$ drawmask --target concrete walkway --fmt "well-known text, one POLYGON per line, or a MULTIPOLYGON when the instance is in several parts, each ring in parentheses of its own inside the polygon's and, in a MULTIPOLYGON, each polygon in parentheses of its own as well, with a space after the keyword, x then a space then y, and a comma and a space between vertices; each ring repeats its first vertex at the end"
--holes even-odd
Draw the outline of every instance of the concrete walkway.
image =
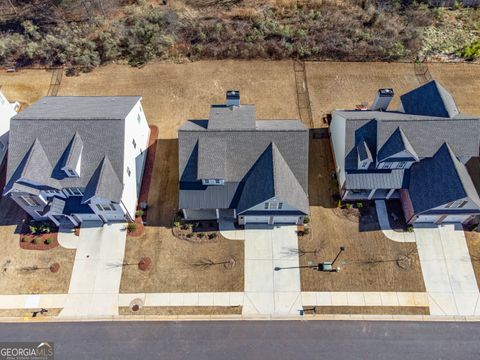
MULTIPOLYGON (((81 228, 69 289, 60 317, 85 316, 101 316, 118 314, 118 295, 122 271, 126 238, 125 224, 121 223, 106 224, 102 226, 97 222, 83 222, 81 228)), ((71 234, 59 233, 60 243, 71 243, 71 234), (67 236, 66 242, 61 238, 67 236)))
POLYGON ((436 227, 416 227, 415 232, 418 251, 424 280, 430 303, 430 311, 432 315, 480 315, 479 292, 463 230, 460 225, 451 224, 436 227))
POLYGON ((298 252, 298 241, 296 233, 296 226, 247 225, 245 232, 245 296, 242 314, 298 314, 302 306, 300 292, 301 291, 298 252), (276 267, 284 268, 275 272, 276 267))
POLYGON ((391 240, 397 242, 414 242, 416 241, 414 233, 404 232, 397 232, 391 229, 385 202, 384 200, 375 200, 375 205, 378 219, 380 227, 385 236, 391 240))
POLYGON ((245 240, 245 231, 243 230, 236 229, 234 223, 231 221, 226 221, 220 220, 219 223, 219 228, 221 235, 227 239, 234 240, 245 240))

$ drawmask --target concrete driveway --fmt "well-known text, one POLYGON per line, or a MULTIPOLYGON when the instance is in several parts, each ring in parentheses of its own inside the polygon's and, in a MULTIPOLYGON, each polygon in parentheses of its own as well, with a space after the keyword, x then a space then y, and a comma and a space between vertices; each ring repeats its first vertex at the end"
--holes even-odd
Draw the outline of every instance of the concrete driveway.
POLYGON ((422 226, 415 226, 415 235, 422 271, 427 292, 429 297, 431 315, 480 315, 479 295, 480 295, 467 246, 463 230, 460 225, 447 225, 426 227, 422 226))
MULTIPOLYGON (((118 314, 118 295, 122 271, 126 238, 125 223, 103 224, 96 222, 84 222, 81 227, 80 234, 77 241, 76 255, 69 287, 69 292, 64 307, 59 316, 71 317, 92 316, 105 316, 118 314)), ((71 238, 71 234, 61 235, 59 236, 67 236, 71 238)), ((62 238, 59 242, 62 244, 62 238)), ((64 241, 69 243, 73 241, 64 241)))
POLYGON ((296 233, 296 226, 247 225, 245 231, 245 295, 243 309, 243 314, 251 315, 256 314, 297 314, 302 309, 298 252, 298 241, 296 233), (280 271, 274 271, 275 267, 281 267, 280 271))

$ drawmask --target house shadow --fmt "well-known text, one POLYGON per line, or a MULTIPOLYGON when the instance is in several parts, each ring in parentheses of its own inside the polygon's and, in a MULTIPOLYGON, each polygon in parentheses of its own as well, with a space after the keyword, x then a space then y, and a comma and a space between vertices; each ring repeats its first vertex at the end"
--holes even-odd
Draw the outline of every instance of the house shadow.
POLYGON ((148 206, 146 216, 146 226, 161 226, 168 227, 172 226, 173 220, 178 210, 179 183, 178 146, 178 139, 158 139, 155 143, 155 155, 148 187, 147 202, 148 206))
POLYGON ((359 232, 365 232, 376 231, 381 230, 374 202, 372 201, 368 201, 366 202, 362 202, 362 207, 358 209, 360 214, 359 217, 359 232))
POLYGON ((328 130, 328 128, 318 128, 316 129, 310 129, 309 143, 308 188, 310 206, 319 206, 327 208, 331 208, 336 207, 339 197, 338 183, 336 179, 334 160, 328 130))

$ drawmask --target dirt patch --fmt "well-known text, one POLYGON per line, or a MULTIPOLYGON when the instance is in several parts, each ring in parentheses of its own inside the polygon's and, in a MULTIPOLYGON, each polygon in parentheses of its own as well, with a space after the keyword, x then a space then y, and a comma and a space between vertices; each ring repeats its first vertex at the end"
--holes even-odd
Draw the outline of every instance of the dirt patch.
POLYGON ((242 306, 230 306, 226 307, 216 306, 183 306, 173 307, 169 307, 145 307, 141 308, 136 311, 132 311, 131 307, 119 307, 119 314, 122 315, 236 315, 240 315, 242 312, 242 306))
POLYGON ((465 231, 465 235, 468 248, 471 260, 472 265, 475 275, 478 287, 480 287, 480 233, 475 231, 465 231))
POLYGON ((429 315, 430 313, 428 307, 405 306, 406 307, 394 306, 317 306, 313 312, 312 307, 304 307, 305 314, 354 314, 377 315, 429 315))
POLYGON ((135 222, 127 224, 127 235, 130 237, 138 237, 145 233, 145 228, 142 217, 136 217, 135 222))
MULTIPOLYGON (((0 318, 3 317, 25 317, 32 318, 32 316, 33 312, 37 312, 41 310, 38 308, 33 308, 31 309, 0 309, 0 318)), ((35 318, 39 319, 43 318, 47 318, 51 317, 58 316, 62 309, 60 308, 56 308, 52 309, 46 309, 49 311, 42 314, 38 314, 35 318)))
POLYGON ((149 257, 152 261, 149 271, 145 272, 139 270, 137 266, 125 266, 123 269, 120 293, 157 292, 242 292, 244 288, 244 244, 240 241, 235 241, 218 238, 216 242, 199 244, 181 240, 173 236, 171 229, 162 227, 146 227, 145 234, 137 238, 127 238, 125 258, 125 263, 132 264, 137 264, 142 257, 149 257), (230 269, 220 264, 231 258, 235 259, 235 266, 230 269), (215 264, 203 266, 195 265, 206 261, 211 261, 215 264))
POLYGON ((374 208, 365 204, 359 213, 359 217, 339 216, 338 209, 330 207, 335 203, 332 199, 333 188, 330 175, 333 168, 331 149, 327 139, 321 140, 311 140, 311 148, 316 149, 317 153, 323 156, 310 156, 309 175, 309 191, 311 206, 310 222, 311 236, 299 241, 299 249, 305 253, 300 259, 300 265, 304 266, 326 261, 332 261, 338 253, 340 246, 345 246, 345 250, 335 263, 335 267, 340 267, 341 271, 337 273, 325 273, 310 269, 301 269, 301 281, 302 291, 401 291, 424 292, 425 288, 415 243, 396 243, 386 238, 381 231, 368 229, 362 222, 362 217, 367 212, 373 217, 367 221, 374 225, 376 221, 374 208), (404 262, 408 260, 408 267, 404 262))

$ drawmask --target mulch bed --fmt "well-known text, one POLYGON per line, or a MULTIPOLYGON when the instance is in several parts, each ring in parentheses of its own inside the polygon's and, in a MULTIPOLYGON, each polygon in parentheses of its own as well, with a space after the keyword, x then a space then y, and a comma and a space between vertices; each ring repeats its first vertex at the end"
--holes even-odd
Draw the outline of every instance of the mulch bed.
POLYGON ((215 221, 194 221, 190 222, 182 222, 182 225, 179 227, 174 226, 172 230, 173 235, 177 238, 181 240, 187 241, 193 243, 215 243, 220 240, 225 238, 220 234, 218 223, 215 221), (183 228, 184 224, 189 224, 192 226, 189 228, 183 228), (201 233, 204 236, 200 236, 201 233))
POLYGON ((145 230, 145 226, 144 226, 142 217, 138 217, 135 219, 136 229, 132 231, 128 231, 128 233, 127 233, 129 237, 138 237, 144 234, 145 230))
POLYGON ((50 233, 38 235, 30 234, 20 234, 20 248, 27 250, 48 250, 56 247, 59 245, 58 240, 58 233, 57 232, 53 233, 50 233), (33 240, 37 238, 41 239, 37 245, 33 240), (49 244, 45 243, 47 239, 52 239, 52 242, 49 244))
POLYGON ((147 257, 141 257, 143 258, 139 261, 138 266, 139 270, 143 271, 147 271, 150 269, 152 262, 151 258, 147 257))

